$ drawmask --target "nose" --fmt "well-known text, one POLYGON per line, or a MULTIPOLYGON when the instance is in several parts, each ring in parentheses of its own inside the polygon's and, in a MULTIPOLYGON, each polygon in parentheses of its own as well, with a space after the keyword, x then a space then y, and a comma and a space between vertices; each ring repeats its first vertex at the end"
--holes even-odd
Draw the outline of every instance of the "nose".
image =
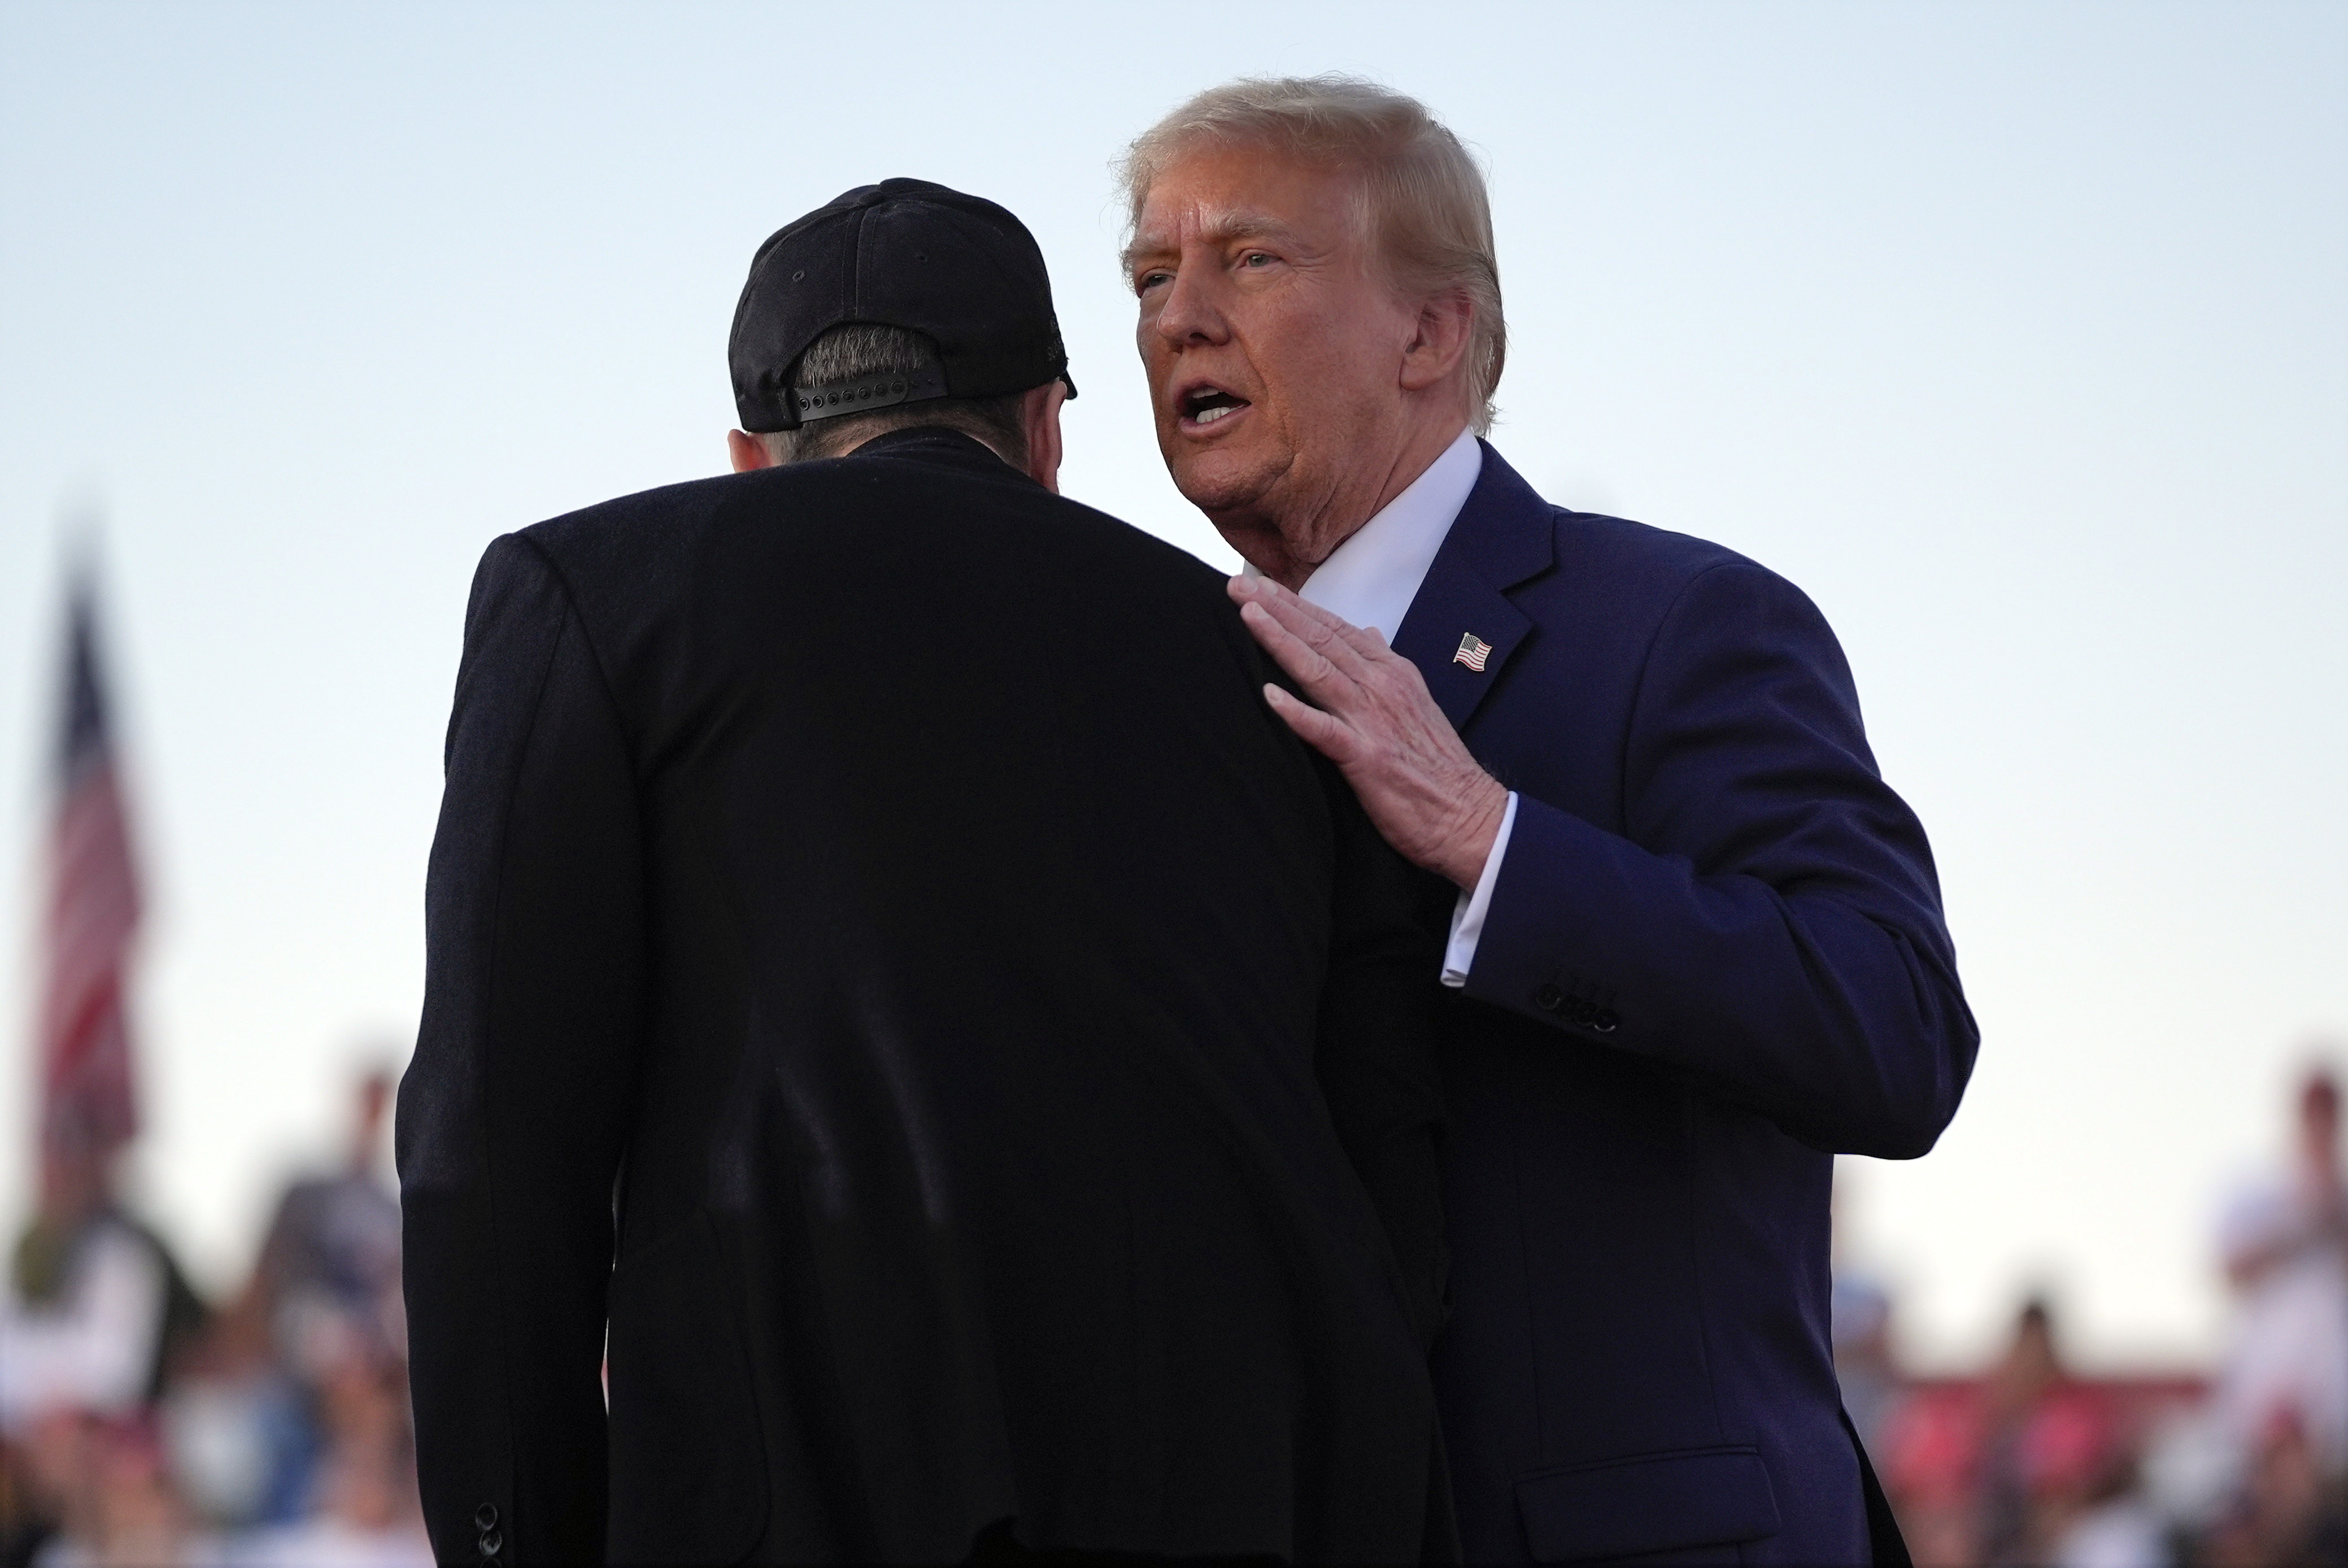
POLYGON ((1162 340, 1171 346, 1220 345, 1229 339, 1229 327, 1211 284, 1215 269, 1206 258, 1187 261, 1177 268, 1172 282, 1167 285, 1152 325, 1162 340))

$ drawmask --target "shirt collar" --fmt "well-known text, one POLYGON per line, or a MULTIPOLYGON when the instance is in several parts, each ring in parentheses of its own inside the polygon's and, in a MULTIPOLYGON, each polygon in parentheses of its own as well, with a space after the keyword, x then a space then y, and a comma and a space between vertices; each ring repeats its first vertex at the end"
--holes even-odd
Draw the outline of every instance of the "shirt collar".
POLYGON ((1482 468, 1481 449, 1473 433, 1466 429, 1415 480, 1327 556, 1302 586, 1300 596, 1358 626, 1375 627, 1390 645, 1449 530, 1477 482, 1482 468))

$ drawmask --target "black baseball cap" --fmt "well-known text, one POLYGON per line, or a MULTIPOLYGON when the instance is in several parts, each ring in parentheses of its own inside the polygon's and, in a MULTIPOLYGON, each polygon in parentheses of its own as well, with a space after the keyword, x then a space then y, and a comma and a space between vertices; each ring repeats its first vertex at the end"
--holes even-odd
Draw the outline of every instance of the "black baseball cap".
POLYGON ((1020 220, 997 204, 927 181, 900 178, 850 191, 769 237, 755 254, 729 336, 729 366, 742 428, 754 433, 795 428, 807 420, 933 397, 984 397, 1019 393, 1058 377, 1075 394, 1041 251, 1020 220), (941 363, 936 372, 793 392, 789 377, 798 358, 826 331, 850 323, 887 325, 923 334, 937 346, 941 363))

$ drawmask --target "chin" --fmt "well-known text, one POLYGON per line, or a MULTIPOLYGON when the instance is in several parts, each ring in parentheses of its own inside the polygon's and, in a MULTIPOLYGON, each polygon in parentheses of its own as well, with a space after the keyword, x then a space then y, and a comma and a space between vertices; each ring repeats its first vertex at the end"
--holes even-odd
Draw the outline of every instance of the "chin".
POLYGON ((1238 453, 1211 449, 1204 451, 1177 452, 1169 457, 1169 474, 1180 493, 1192 504, 1213 518, 1250 511, 1262 499, 1279 469, 1259 459, 1251 460, 1238 453))

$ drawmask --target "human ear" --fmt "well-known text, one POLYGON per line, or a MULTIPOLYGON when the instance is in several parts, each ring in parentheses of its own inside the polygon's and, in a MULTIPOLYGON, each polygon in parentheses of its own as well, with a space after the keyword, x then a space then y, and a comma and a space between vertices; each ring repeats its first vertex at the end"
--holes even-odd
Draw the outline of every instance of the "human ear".
POLYGON ((1057 476, 1064 451, 1060 410, 1067 397, 1066 384, 1056 378, 1024 393, 1021 412, 1028 459, 1025 472, 1056 495, 1059 493, 1057 476))
POLYGON ((736 429, 727 432, 727 444, 732 470, 736 473, 746 473, 775 466, 773 458, 763 441, 754 435, 736 429))
POLYGON ((1474 322, 1474 306, 1464 294, 1454 293, 1437 295, 1422 303, 1413 325, 1412 335, 1405 346, 1399 381, 1405 391, 1420 392, 1438 386, 1462 370, 1474 322))

